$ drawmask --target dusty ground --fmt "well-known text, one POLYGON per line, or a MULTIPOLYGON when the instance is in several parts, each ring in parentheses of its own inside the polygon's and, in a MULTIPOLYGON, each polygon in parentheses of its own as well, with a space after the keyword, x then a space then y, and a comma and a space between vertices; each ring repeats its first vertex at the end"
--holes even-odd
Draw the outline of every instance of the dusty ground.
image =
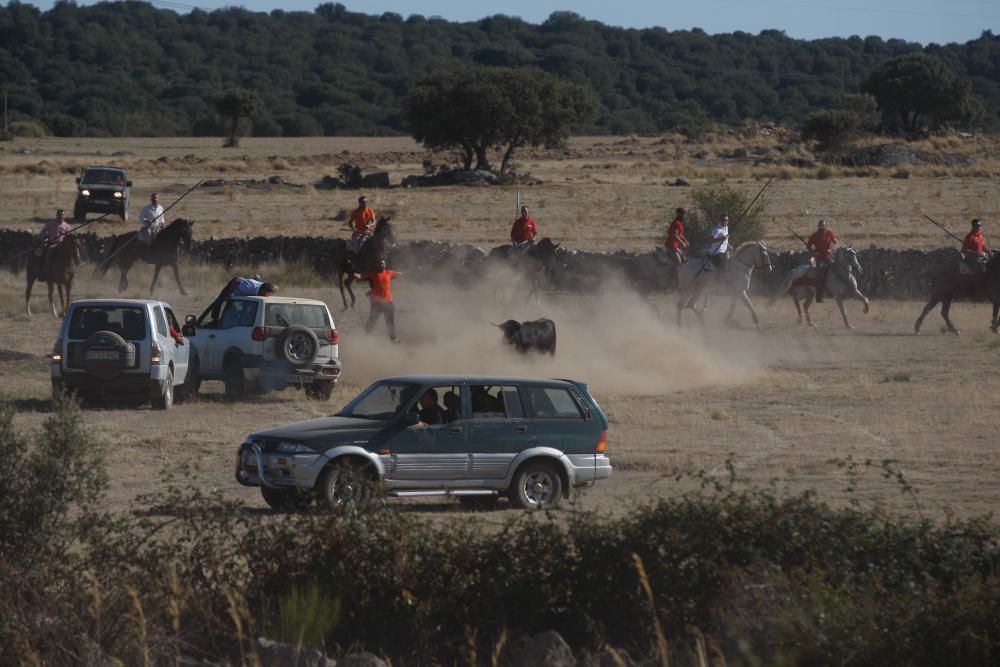
MULTIPOLYGON (((381 329, 368 338, 361 331, 366 309, 337 315, 345 377, 330 404, 314 404, 292 390, 235 404, 222 403, 220 385, 206 382, 201 399, 165 413, 114 407, 86 410, 85 418, 108 448, 112 507, 125 509, 137 495, 162 489, 168 476, 186 478, 257 507, 263 505, 255 491, 239 487, 232 478, 234 450, 248 431, 329 413, 378 376, 402 372, 478 372, 576 377, 587 381, 612 420, 609 449, 616 470, 611 481, 583 494, 577 507, 619 512, 638 499, 679 492, 671 471, 703 469, 723 476, 728 456, 743 479, 799 490, 814 488, 824 499, 845 503, 851 480, 844 466, 849 459, 862 464, 857 494, 863 501, 934 516, 982 514, 1000 507, 1000 459, 995 452, 1000 339, 988 334, 988 306, 958 303, 952 314, 964 337, 943 336, 933 314, 920 338, 910 334, 920 303, 876 302, 866 318, 856 303, 848 306, 858 329, 844 332, 832 305, 815 307, 817 330, 798 327, 790 301, 760 308, 765 332, 722 329, 716 303, 707 329, 674 327, 671 294, 644 303, 619 286, 599 295, 547 295, 541 306, 500 306, 491 292, 455 292, 402 279, 395 288, 403 346, 388 347, 381 329), (527 362, 501 349, 490 320, 544 316, 559 323, 559 355, 555 361, 527 362), (914 498, 880 473, 885 459, 918 491, 914 498)), ((7 145, 0 155, 1 226, 36 230, 57 205, 71 209, 78 166, 94 163, 125 163, 135 184, 132 215, 155 188, 168 200, 199 178, 262 179, 277 173, 290 183, 313 183, 346 158, 390 171, 393 181, 420 170, 425 154, 403 139, 246 140, 234 157, 214 139, 38 140, 7 145)), ((719 177, 755 191, 769 172, 736 161, 693 157, 700 147, 604 138, 574 140, 569 151, 528 153, 518 166, 545 184, 519 187, 545 234, 577 248, 642 250, 657 244, 672 208, 690 203, 690 189, 664 186, 679 175, 700 182, 719 177)), ((945 245, 939 233, 919 219, 922 211, 959 229, 975 214, 989 222, 1000 217, 1000 192, 986 175, 917 173, 911 178, 832 176, 794 170, 771 185, 767 239, 773 246, 792 248, 784 224, 807 232, 824 215, 853 243, 927 248, 945 245)), ((268 234, 339 234, 331 216, 353 205, 356 193, 281 186, 261 189, 228 186, 192 194, 175 213, 197 220, 196 237, 268 234)), ((442 188, 369 192, 376 210, 394 213, 402 237, 495 245, 508 234, 516 188, 470 189, 442 188)), ((49 408, 48 354, 59 324, 45 312, 42 292, 36 291, 32 321, 22 315, 23 276, 0 269, 0 391, 16 403, 20 428, 39 425, 49 408)), ((162 295, 182 313, 200 312, 228 276, 217 268, 183 266, 192 295, 183 298, 164 276, 162 295)), ((287 292, 335 300, 332 289, 289 267, 262 267, 287 292)), ((75 293, 78 298, 113 294, 115 271, 98 283, 83 269, 75 293)), ((101 222, 98 233, 116 233, 135 226, 101 222)), ((427 511, 458 506, 435 501, 414 506, 427 511)), ((139 270, 131 285, 148 285, 150 273, 139 270)))

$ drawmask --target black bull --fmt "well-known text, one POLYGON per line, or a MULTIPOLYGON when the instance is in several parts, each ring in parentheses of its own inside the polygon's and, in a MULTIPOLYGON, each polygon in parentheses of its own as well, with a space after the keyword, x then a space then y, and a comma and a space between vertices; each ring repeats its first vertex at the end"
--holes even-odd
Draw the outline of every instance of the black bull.
POLYGON ((556 351, 556 329, 555 324, 552 320, 543 318, 533 321, 520 322, 513 320, 509 320, 497 325, 503 332, 505 342, 515 347, 519 352, 526 353, 532 350, 554 356, 556 351))

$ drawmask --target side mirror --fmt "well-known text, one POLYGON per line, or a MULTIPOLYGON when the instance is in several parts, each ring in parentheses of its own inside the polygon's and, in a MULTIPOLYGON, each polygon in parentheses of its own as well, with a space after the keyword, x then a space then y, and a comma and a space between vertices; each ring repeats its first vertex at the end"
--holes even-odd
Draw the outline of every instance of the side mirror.
POLYGON ((189 337, 196 335, 196 328, 194 324, 186 324, 182 326, 181 332, 184 336, 189 337))
POLYGON ((185 317, 185 324, 190 325, 194 325, 198 322, 195 316, 190 314, 185 317))
POLYGON ((412 412, 407 412, 404 417, 404 422, 407 427, 414 426, 420 422, 420 417, 418 413, 412 412))
POLYGON ((125 187, 132 187, 132 181, 128 180, 130 181, 126 181, 125 185, 127 186, 125 187))

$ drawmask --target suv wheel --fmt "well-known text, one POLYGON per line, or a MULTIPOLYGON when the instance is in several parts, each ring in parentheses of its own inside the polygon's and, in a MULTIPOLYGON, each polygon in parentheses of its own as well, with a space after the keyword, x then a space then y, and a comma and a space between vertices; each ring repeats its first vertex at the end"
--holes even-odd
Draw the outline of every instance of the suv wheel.
POLYGON ((319 504, 328 507, 355 507, 367 504, 372 498, 374 483, 370 474, 360 466, 347 459, 337 459, 321 473, 314 490, 319 504))
POLYGON ((172 369, 168 369, 167 377, 161 394, 153 397, 151 402, 154 409, 161 410, 169 409, 173 404, 174 396, 173 373, 172 369))
POLYGON ((235 400, 243 397, 246 390, 242 364, 237 358, 232 358, 226 362, 224 369, 224 393, 227 400, 235 400))
POLYGON ((308 508, 313 499, 311 494, 295 489, 284 489, 265 487, 261 487, 261 494, 265 502, 274 510, 290 512, 295 511, 302 511, 308 508))
POLYGON ((301 325, 293 325, 286 328, 281 334, 278 341, 278 353, 281 359, 286 361, 294 367, 300 368, 313 362, 318 354, 319 344, 317 335, 308 327, 301 325))
POLYGON ((332 395, 334 384, 333 382, 313 382, 315 383, 305 385, 304 389, 306 397, 312 400, 321 401, 329 401, 332 395))
POLYGON ((558 506, 562 495, 562 478, 553 464, 539 461, 527 463, 520 468, 515 476, 514 483, 510 491, 510 500, 521 508, 534 510, 541 509, 552 509, 558 506))

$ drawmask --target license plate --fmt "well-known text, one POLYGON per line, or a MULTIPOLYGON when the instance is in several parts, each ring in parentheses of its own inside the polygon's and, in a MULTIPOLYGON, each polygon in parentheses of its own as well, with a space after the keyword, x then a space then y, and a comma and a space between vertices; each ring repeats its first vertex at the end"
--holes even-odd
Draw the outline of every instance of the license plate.
POLYGON ((243 452, 243 465, 255 468, 257 467, 257 458, 254 452, 248 451, 243 452))
POLYGON ((110 203, 111 202, 107 200, 96 199, 92 200, 92 203, 101 205, 105 205, 110 203))
POLYGON ((98 359, 111 360, 118 359, 120 354, 116 351, 90 351, 86 352, 86 359, 93 360, 100 360, 98 359))

